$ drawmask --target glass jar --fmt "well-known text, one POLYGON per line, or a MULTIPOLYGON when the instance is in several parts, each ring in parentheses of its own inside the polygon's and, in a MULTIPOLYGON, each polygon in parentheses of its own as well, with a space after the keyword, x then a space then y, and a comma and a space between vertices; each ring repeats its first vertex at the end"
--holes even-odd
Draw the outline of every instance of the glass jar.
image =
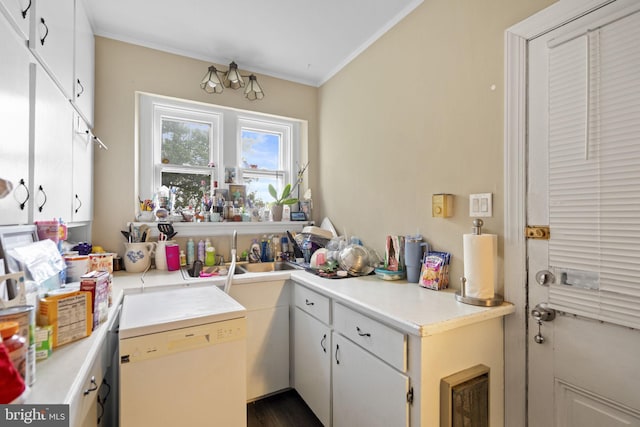
POLYGON ((26 343, 26 338, 18 334, 18 332, 20 327, 18 322, 12 321, 0 323, 0 334, 2 337, 2 341, 6 348, 13 365, 23 378, 24 379, 26 375, 27 348, 26 343))

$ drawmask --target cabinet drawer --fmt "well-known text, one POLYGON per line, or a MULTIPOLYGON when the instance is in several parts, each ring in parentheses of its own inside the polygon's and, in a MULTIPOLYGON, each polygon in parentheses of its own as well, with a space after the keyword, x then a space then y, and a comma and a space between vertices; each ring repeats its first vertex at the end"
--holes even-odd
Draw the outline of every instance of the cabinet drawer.
POLYGON ((294 293, 294 298, 296 306, 300 308, 326 324, 330 324, 330 314, 329 316, 330 307, 329 298, 326 297, 303 286, 296 285, 294 293))
POLYGON ((334 329, 341 334, 375 355, 397 369, 402 372, 406 372, 407 364, 407 339, 406 335, 358 312, 344 306, 338 303, 334 303, 334 329))

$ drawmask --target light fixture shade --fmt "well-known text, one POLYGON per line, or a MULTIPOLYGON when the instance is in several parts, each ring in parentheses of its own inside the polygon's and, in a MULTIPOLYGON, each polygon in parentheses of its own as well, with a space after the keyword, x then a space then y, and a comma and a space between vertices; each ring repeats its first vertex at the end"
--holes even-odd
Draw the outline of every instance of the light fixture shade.
POLYGON ((258 83, 255 75, 251 74, 249 77, 249 81, 245 89, 244 94, 247 99, 252 100, 258 100, 263 99, 264 93, 262 89, 258 83))
POLYGON ((225 87, 229 87, 233 89, 237 89, 245 86, 245 82, 240 74, 236 63, 232 61, 229 66, 229 69, 223 78, 223 82, 225 87))
POLYGON ((217 69, 213 66, 210 66, 207 72, 203 78, 200 86, 205 92, 210 93, 222 93, 224 88, 222 83, 219 78, 217 69))

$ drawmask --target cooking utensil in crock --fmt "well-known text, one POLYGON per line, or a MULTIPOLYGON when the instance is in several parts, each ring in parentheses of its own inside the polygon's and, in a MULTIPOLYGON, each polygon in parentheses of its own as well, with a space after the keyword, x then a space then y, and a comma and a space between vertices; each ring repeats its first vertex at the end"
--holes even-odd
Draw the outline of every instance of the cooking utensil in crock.
POLYGON ((160 232, 164 233, 167 237, 168 239, 172 239, 177 233, 178 232, 175 232, 173 227, 171 223, 158 223, 158 228, 160 232))

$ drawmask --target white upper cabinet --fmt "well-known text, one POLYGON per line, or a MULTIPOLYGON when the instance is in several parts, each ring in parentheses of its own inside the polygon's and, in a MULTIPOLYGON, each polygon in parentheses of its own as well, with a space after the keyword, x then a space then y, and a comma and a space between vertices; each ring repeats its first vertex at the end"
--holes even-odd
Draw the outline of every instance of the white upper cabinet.
POLYGON ((0 0, 0 8, 9 20, 11 24, 16 30, 24 41, 29 40, 30 20, 32 0, 0 0))
POLYGON ((73 68, 74 36, 74 0, 32 0, 29 47, 41 64, 49 73, 55 82, 62 91, 67 99, 72 99, 74 93, 73 86, 74 73, 73 68))
POLYGON ((93 158, 94 144, 89 133, 89 128, 78 114, 74 113, 73 125, 72 172, 73 177, 72 184, 72 214, 71 221, 76 222, 91 221, 92 217, 93 197, 93 158))
POLYGON ((31 64, 31 100, 34 113, 31 137, 33 164, 31 170, 32 177, 31 184, 32 199, 31 206, 32 217, 29 222, 41 220, 50 220, 60 218, 67 221, 71 218, 72 198, 70 187, 72 180, 72 109, 70 103, 60 92, 47 73, 37 64, 31 64))
POLYGON ((4 63, 0 68, 0 130, 0 178, 7 180, 13 185, 13 191, 7 197, 0 199, 0 225, 19 224, 24 224, 28 221, 29 151, 29 54, 17 34, 10 26, 4 17, 0 16, 0 55, 4 63))
POLYGON ((93 32, 82 0, 75 0, 75 35, 74 58, 74 69, 75 73, 74 82, 74 92, 72 101, 91 129, 93 126, 94 104, 94 67, 95 45, 93 32))

